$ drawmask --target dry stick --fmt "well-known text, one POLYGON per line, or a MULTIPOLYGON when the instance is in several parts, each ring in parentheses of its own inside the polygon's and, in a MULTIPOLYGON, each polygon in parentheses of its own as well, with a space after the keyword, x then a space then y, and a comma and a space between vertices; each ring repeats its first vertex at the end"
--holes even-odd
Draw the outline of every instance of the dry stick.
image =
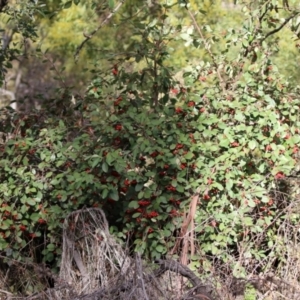
POLYGON ((200 189, 197 189, 196 193, 192 196, 192 200, 190 206, 190 213, 192 217, 191 220, 190 240, 191 248, 191 253, 192 257, 195 253, 194 238, 194 232, 195 228, 194 219, 196 212, 197 204, 199 199, 199 195, 200 189))
POLYGON ((211 294, 207 292, 206 287, 209 287, 203 283, 189 268, 178 262, 174 260, 161 260, 159 259, 155 261, 161 267, 153 273, 156 276, 161 276, 166 270, 171 271, 181 275, 182 276, 188 278, 198 294, 197 295, 197 299, 208 300, 213 300, 214 298, 211 294))
POLYGON ((110 13, 103 21, 100 25, 89 34, 87 34, 83 33, 83 34, 85 38, 83 41, 77 48, 74 57, 76 62, 78 59, 79 54, 86 42, 92 38, 103 26, 104 25, 110 20, 113 16, 120 8, 125 2, 125 0, 121 0, 116 6, 110 13))
POLYGON ((191 255, 192 257, 195 253, 194 238, 194 229, 195 231, 194 219, 196 212, 197 203, 199 198, 199 190, 200 192, 199 188, 194 195, 192 197, 189 210, 189 218, 188 218, 190 226, 190 229, 187 235, 185 232, 185 236, 183 239, 183 247, 181 255, 181 262, 183 265, 187 265, 188 258, 187 255, 188 251, 188 247, 190 244, 190 249, 191 255))
POLYGON ((2 12, 4 8, 8 3, 8 0, 0 0, 0 12, 2 12))
POLYGON ((267 33, 263 39, 262 38, 261 43, 265 40, 270 36, 280 31, 290 20, 300 14, 298 13, 300 12, 297 12, 293 14, 287 18, 285 20, 280 26, 271 31, 267 33))
MULTIPOLYGON (((198 187, 195 193, 192 197, 190 205, 189 212, 184 221, 182 226, 180 235, 171 252, 171 254, 175 252, 179 246, 183 238, 183 247, 181 257, 181 263, 184 265, 188 264, 187 263, 187 254, 188 248, 187 231, 190 224, 191 224, 191 229, 189 234, 191 237, 193 236, 194 232, 194 224, 193 220, 195 216, 197 203, 199 198, 200 187, 199 189, 198 187)), ((190 245, 191 243, 191 253, 195 254, 194 253, 195 250, 193 242, 193 238, 191 238, 190 245)))
POLYGON ((187 231, 188 226, 190 222, 191 216, 188 214, 185 219, 182 225, 180 234, 172 250, 171 249, 171 254, 174 254, 180 245, 183 237, 184 237, 187 231))
POLYGON ((139 284, 141 284, 143 292, 144 298, 145 300, 149 300, 148 294, 147 294, 144 281, 143 274, 141 258, 139 253, 137 253, 136 256, 136 262, 137 274, 139 282, 139 284))
POLYGON ((7 291, 0 289, 0 293, 3 293, 8 295, 13 296, 13 294, 7 291))
POLYGON ((223 91, 224 93, 226 89, 225 88, 224 81, 222 77, 214 56, 209 47, 209 43, 206 40, 203 34, 201 29, 198 24, 194 16, 190 10, 188 8, 187 10, 193 22, 196 29, 204 43, 205 47, 205 49, 210 56, 214 64, 220 82, 221 87, 223 91))

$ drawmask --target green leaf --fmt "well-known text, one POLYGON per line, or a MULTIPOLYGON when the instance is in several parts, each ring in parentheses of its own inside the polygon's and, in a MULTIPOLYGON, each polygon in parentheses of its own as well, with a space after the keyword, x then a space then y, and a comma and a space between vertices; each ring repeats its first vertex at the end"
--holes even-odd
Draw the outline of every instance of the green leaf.
POLYGON ((54 251, 56 248, 57 247, 53 244, 49 244, 48 243, 47 248, 49 251, 54 251))
POLYGON ((29 189, 32 191, 36 191, 36 189, 37 187, 40 191, 41 190, 45 187, 44 186, 43 182, 39 181, 35 181, 37 182, 33 182, 32 184, 35 188, 29 189))
POLYGON ((6 230, 10 227, 11 223, 9 221, 11 220, 6 220, 2 222, 1 226, 1 230, 6 230))
POLYGON ((248 144, 249 148, 252 150, 254 150, 256 148, 257 144, 255 140, 251 140, 248 144))
POLYGON ((26 214, 24 213, 27 212, 28 208, 26 205, 22 205, 20 211, 22 214, 26 214))
POLYGON ((242 265, 238 262, 237 262, 233 269, 233 275, 238 278, 245 278, 246 271, 245 270, 243 266, 240 266, 242 265))
POLYGON ((61 180, 59 179, 61 178, 57 178, 57 177, 53 179, 50 183, 51 185, 55 185, 59 184, 61 180))
POLYGON ((177 180, 172 180, 171 184, 173 187, 177 187, 177 180))
MULTIPOLYGON (((97 166, 102 159, 103 158, 98 157, 96 158, 92 161, 91 167, 94 168, 97 166)), ((103 169, 103 165, 102 163, 102 167, 103 169)))
POLYGON ((144 184, 142 183, 138 183, 137 185, 136 183, 135 190, 137 192, 139 192, 144 186, 144 184))
POLYGON ((220 223, 219 228, 220 231, 223 231, 226 227, 224 223, 220 223))
POLYGON ((36 202, 35 200, 31 198, 27 198, 26 201, 26 203, 32 206, 33 206, 37 203, 36 202))
POLYGON ((40 216, 40 214, 38 213, 33 213, 32 215, 31 213, 30 219, 35 222, 39 220, 40 216))
POLYGON ((222 191, 224 189, 222 184, 221 184, 217 182, 212 182, 214 183, 210 186, 215 187, 220 191, 222 191))
POLYGON ((28 158, 26 156, 22 159, 24 160, 22 161, 24 166, 27 166, 28 164, 28 158))
POLYGON ((108 164, 104 161, 102 164, 102 168, 103 172, 107 173, 108 171, 108 164))
POLYGON ((212 244, 211 247, 211 251, 213 255, 217 255, 220 251, 219 248, 212 244))
POLYGON ((246 205, 252 208, 256 207, 256 203, 252 200, 254 199, 249 199, 248 201, 248 205, 246 205))
POLYGON ((106 157, 106 161, 109 166, 111 166, 113 161, 115 161, 115 159, 113 155, 109 152, 106 156, 105 159, 106 157))
POLYGON ((171 232, 170 230, 164 229, 163 232, 164 237, 170 237, 172 233, 171 232))
POLYGON ((128 204, 128 208, 134 208, 135 209, 139 207, 138 201, 132 201, 128 204))
POLYGON ((115 6, 115 1, 113 0, 109 0, 108 5, 111 10, 113 10, 115 6))
POLYGON ((42 161, 43 160, 46 158, 46 154, 43 152, 41 152, 40 156, 42 161))
POLYGON ((226 188, 227 190, 231 190, 233 186, 233 180, 231 179, 227 179, 226 184, 226 188))
POLYGON ((109 197, 110 198, 114 200, 117 201, 119 200, 119 195, 117 190, 112 190, 111 192, 110 190, 109 197))
POLYGON ((64 160, 60 160, 56 162, 56 167, 58 167, 62 166, 65 162, 64 160))
POLYGON ((107 196, 109 191, 108 189, 104 189, 102 192, 101 197, 104 199, 106 199, 107 196))
POLYGON ((138 212, 136 213, 135 213, 131 216, 134 218, 136 218, 140 216, 142 214, 138 212))
POLYGON ((188 152, 184 157, 189 160, 193 158, 194 156, 195 155, 191 152, 188 152))
POLYGON ((176 187, 176 189, 179 193, 183 193, 184 191, 184 187, 179 185, 176 187))
POLYGON ((36 202, 40 202, 42 200, 43 196, 43 194, 39 191, 38 191, 34 199, 36 202))
POLYGON ((253 221, 251 217, 245 217, 243 220, 244 224, 247 226, 252 226, 253 225, 253 221))
POLYGON ((166 251, 166 248, 162 245, 157 245, 155 249, 156 249, 157 252, 162 253, 166 251))
POLYGON ((68 1, 64 4, 63 8, 66 9, 70 8, 72 5, 72 1, 68 1))

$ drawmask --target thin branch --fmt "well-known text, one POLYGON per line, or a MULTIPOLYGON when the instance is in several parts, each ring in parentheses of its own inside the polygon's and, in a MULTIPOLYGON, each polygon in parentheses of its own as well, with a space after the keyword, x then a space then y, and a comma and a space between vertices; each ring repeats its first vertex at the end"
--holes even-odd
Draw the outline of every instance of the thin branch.
POLYGON ((83 34, 85 38, 82 42, 77 48, 74 57, 76 62, 78 59, 78 57, 80 52, 87 41, 88 41, 102 28, 114 15, 121 7, 125 2, 125 0, 121 0, 116 6, 110 13, 102 22, 100 25, 89 34, 83 33, 83 34))
MULTIPOLYGON (((269 32, 260 40, 253 40, 245 50, 244 57, 247 57, 249 53, 253 52, 256 46, 260 45, 270 36, 278 32, 293 18, 298 15, 299 15, 299 12, 296 12, 287 18, 280 26, 269 32)), ((266 5, 266 9, 260 17, 259 16, 260 27, 255 30, 256 34, 261 28, 262 26, 261 22, 262 24, 263 19, 268 11, 268 9, 266 5)), ((240 72, 236 77, 236 79, 233 85, 232 90, 235 90, 238 81, 241 76, 242 76, 243 71, 242 68, 240 72)))
POLYGON ((1 13, 7 4, 8 4, 8 0, 0 0, 0 11, 1 13))
POLYGON ((3 293, 7 295, 13 296, 13 294, 7 291, 0 289, 0 293, 3 293))
POLYGON ((153 87, 153 107, 155 107, 155 109, 158 105, 158 96, 159 98, 158 84, 157 79, 158 75, 157 66, 157 62, 156 58, 154 58, 154 62, 153 71, 154 75, 153 78, 154 76, 153 80, 154 78, 153 87))
POLYGON ((148 300, 150 300, 149 299, 148 295, 146 291, 144 279, 142 267, 142 263, 141 258, 139 253, 136 253, 135 257, 136 261, 137 274, 139 282, 142 287, 143 293, 144 298, 142 299, 148 300))
POLYGON ((200 36, 204 43, 205 47, 205 49, 211 58, 213 62, 222 88, 223 92, 225 92, 225 88, 224 81, 222 77, 214 56, 209 47, 209 43, 206 40, 199 25, 198 24, 194 16, 191 11, 187 8, 186 8, 195 27, 200 36))
MULTIPOLYGON (((181 243, 183 243, 183 247, 181 255, 181 263, 186 265, 187 263, 188 239, 188 236, 193 237, 194 232, 194 221, 196 210, 197 203, 199 199, 200 188, 197 188, 197 189, 194 194, 191 198, 191 201, 189 211, 182 224, 180 234, 172 250, 171 249, 171 254, 175 253, 176 249, 177 250, 181 243), (187 236, 188 228, 191 224, 191 231, 190 231, 187 236)), ((191 252, 193 256, 195 250, 194 245, 191 244, 191 252)), ((192 238, 190 242, 191 243, 193 243, 193 238, 192 238)))
POLYGON ((268 7, 269 3, 266 3, 266 7, 265 10, 259 18, 259 23, 262 24, 263 19, 267 13, 269 9, 268 7))
POLYGON ((296 13, 295 13, 286 19, 285 20, 281 25, 273 30, 266 34, 264 38, 260 41, 261 43, 265 40, 270 36, 278 32, 293 18, 298 15, 299 15, 299 12, 298 12, 296 13))
POLYGON ((171 271, 181 275, 182 276, 188 278, 191 283, 195 289, 196 292, 200 294, 196 295, 201 299, 209 300, 213 300, 215 298, 208 291, 209 286, 205 284, 196 276, 194 272, 189 269, 189 268, 174 260, 165 260, 159 259, 154 262, 160 266, 160 268, 155 271, 154 274, 156 276, 161 276, 164 272, 169 271, 171 271))

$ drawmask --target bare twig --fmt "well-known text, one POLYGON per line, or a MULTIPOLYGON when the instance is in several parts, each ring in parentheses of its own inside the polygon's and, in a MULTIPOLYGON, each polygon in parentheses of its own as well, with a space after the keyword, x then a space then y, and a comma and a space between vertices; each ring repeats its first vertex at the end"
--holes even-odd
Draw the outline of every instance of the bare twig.
POLYGON ((259 18, 259 22, 261 26, 263 19, 267 13, 269 9, 269 3, 264 4, 266 5, 265 10, 259 18))
POLYGON ((298 15, 299 15, 299 12, 297 12, 293 14, 287 18, 285 20, 280 26, 271 31, 267 33, 263 39, 262 38, 261 43, 265 40, 270 36, 278 32, 292 19, 298 15))
POLYGON ((187 232, 188 228, 191 224, 191 229, 189 233, 189 235, 191 238, 190 245, 191 243, 191 253, 193 256, 194 252, 193 238, 194 230, 194 219, 196 211, 196 208, 199 197, 200 188, 198 188, 193 196, 192 195, 189 212, 186 217, 181 228, 181 230, 180 235, 173 248, 171 252, 171 254, 175 253, 175 252, 181 243, 182 240, 183 242, 183 247, 181 255, 181 263, 184 265, 188 264, 187 263, 187 257, 188 245, 189 245, 187 232))
POLYGON ((223 92, 225 92, 225 83, 220 72, 218 65, 215 59, 215 57, 210 49, 210 45, 209 44, 206 40, 199 25, 198 24, 192 12, 187 8, 187 10, 192 21, 193 22, 196 29, 204 43, 205 47, 205 49, 211 58, 215 67, 220 83, 223 92))
POLYGON ((145 300, 149 300, 148 294, 147 294, 145 286, 143 273, 142 266, 141 258, 139 253, 136 253, 136 264, 138 280, 139 280, 141 287, 142 285, 143 295, 145 300))
POLYGON ((8 0, 0 0, 0 12, 2 12, 4 8, 8 3, 8 0))
POLYGON ((89 40, 103 27, 114 15, 121 7, 125 2, 125 0, 121 0, 116 6, 101 23, 100 25, 89 34, 83 33, 83 34, 85 38, 82 42, 77 48, 74 57, 77 62, 79 54, 86 42, 89 40))
POLYGON ((3 294, 11 295, 12 297, 13 294, 9 292, 2 289, 0 289, 0 293, 5 293, 3 294))
POLYGON ((184 277, 188 278, 198 294, 197 296, 199 299, 203 299, 212 300, 214 299, 212 295, 211 294, 207 292, 207 287, 189 268, 174 260, 162 260, 158 259, 160 260, 156 260, 156 263, 160 265, 160 268, 155 272, 155 276, 159 276, 163 273, 167 271, 171 271, 179 274, 184 277), (199 297, 201 296, 202 298, 199 297))

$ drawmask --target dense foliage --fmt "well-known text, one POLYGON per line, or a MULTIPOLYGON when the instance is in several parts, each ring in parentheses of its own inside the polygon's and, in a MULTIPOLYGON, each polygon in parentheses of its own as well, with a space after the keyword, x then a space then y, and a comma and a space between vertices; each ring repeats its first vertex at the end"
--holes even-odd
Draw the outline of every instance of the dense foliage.
MULTIPOLYGON (((299 211, 286 210, 294 200, 279 193, 288 193, 286 179, 296 171, 300 128, 298 113, 300 103, 298 87, 288 83, 280 73, 275 63, 278 44, 276 34, 288 23, 293 34, 297 34, 299 25, 295 21, 299 11, 295 8, 282 6, 280 1, 267 2, 259 1, 242 3, 246 20, 243 26, 212 34, 211 26, 199 24, 194 16, 195 0, 190 7, 186 1, 179 1, 175 8, 190 19, 189 26, 174 25, 172 14, 175 4, 158 4, 155 11, 150 7, 131 18, 127 25, 131 35, 130 51, 108 60, 106 70, 95 64, 88 75, 91 79, 84 95, 72 101, 65 85, 57 96, 54 109, 49 105, 40 110, 23 113, 4 110, 6 117, 1 119, 3 139, 0 145, 0 198, 1 204, 0 249, 7 259, 45 261, 56 267, 60 258, 61 244, 61 223, 67 214, 81 207, 101 207, 105 211, 113 232, 124 240, 129 239, 135 249, 152 258, 176 254, 184 261, 186 254, 194 263, 194 268, 198 268, 204 257, 216 256, 221 263, 229 263, 236 276, 244 276, 257 265, 261 269, 267 266, 266 255, 284 260, 282 226, 294 226, 300 219, 299 211), (171 63, 174 43, 188 48, 190 52, 205 52, 204 59, 193 60, 182 70, 175 69, 171 63), (235 260, 240 255, 248 261, 235 260)), ((109 0, 110 11, 119 4, 109 0)))

